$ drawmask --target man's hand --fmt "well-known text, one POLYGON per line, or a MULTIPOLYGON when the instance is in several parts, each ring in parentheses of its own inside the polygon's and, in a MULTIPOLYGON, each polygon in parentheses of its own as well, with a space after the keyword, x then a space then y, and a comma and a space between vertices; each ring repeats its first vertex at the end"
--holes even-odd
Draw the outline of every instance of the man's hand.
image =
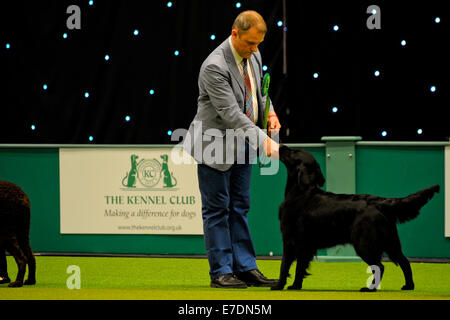
POLYGON ((281 129, 281 125, 277 116, 275 112, 274 111, 270 111, 268 115, 268 135, 271 136, 272 134, 272 130, 273 132, 277 132, 281 129))
POLYGON ((279 159, 279 144, 273 140, 269 137, 263 142, 265 152, 267 156, 272 158, 275 159, 279 159))
POLYGON ((267 156, 275 159, 279 159, 279 155, 278 152, 279 148, 279 144, 270 138, 273 134, 278 132, 281 128, 281 125, 277 116, 275 112, 274 111, 270 111, 268 115, 268 127, 267 125, 268 131, 268 136, 269 136, 264 142, 264 149, 267 156))

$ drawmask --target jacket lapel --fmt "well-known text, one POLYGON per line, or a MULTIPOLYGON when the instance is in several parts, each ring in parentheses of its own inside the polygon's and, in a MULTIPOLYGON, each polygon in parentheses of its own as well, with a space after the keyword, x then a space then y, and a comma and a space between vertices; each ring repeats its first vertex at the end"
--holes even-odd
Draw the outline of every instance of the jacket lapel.
POLYGON ((245 93, 245 89, 243 77, 241 75, 237 66, 229 43, 229 39, 227 38, 224 42, 223 50, 224 56, 229 68, 231 73, 240 86, 243 93, 244 94, 245 93))

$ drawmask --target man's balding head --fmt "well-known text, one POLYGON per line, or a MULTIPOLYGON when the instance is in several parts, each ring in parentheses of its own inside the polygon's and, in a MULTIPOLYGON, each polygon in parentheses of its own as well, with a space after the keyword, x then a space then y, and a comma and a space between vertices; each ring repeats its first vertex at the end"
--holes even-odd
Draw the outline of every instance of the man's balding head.
POLYGON ((252 10, 248 10, 241 13, 237 16, 232 26, 232 29, 238 29, 239 33, 248 31, 251 27, 255 27, 258 32, 265 34, 267 30, 266 24, 264 20, 261 15, 257 12, 252 10))
POLYGON ((253 53, 258 51, 258 46, 264 39, 267 28, 263 18, 258 12, 249 10, 250 11, 245 11, 239 14, 233 23, 231 35, 231 41, 235 49, 242 58, 249 59, 253 53))

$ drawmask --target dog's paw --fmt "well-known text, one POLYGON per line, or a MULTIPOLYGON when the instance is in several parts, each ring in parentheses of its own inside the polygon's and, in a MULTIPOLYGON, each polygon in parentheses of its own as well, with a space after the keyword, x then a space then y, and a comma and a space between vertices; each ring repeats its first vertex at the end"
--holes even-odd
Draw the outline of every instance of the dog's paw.
POLYGON ((372 289, 366 288, 368 287, 364 287, 360 289, 360 292, 376 292, 377 290, 376 288, 372 289))
POLYGON ((21 287, 23 286, 23 282, 19 281, 14 281, 16 282, 12 282, 7 286, 10 287, 21 287))
POLYGON ((301 290, 302 288, 302 286, 300 285, 296 285, 294 284, 290 286, 286 289, 291 290, 301 290))
POLYGON ((278 285, 272 286, 271 285, 271 290, 282 290, 284 289, 284 285, 276 284, 278 285))
POLYGON ((34 279, 27 279, 24 283, 24 285, 34 285, 36 284, 36 280, 34 279))
POLYGON ((414 284, 410 285, 412 284, 408 285, 404 285, 401 289, 402 290, 414 290, 414 284))

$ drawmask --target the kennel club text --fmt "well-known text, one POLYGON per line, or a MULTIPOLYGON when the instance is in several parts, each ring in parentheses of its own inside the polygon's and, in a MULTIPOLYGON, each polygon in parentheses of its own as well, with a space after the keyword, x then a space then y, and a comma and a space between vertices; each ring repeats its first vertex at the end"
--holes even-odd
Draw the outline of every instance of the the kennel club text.
POLYGON ((195 196, 187 196, 173 195, 169 197, 165 197, 164 195, 160 195, 156 196, 105 196, 106 204, 123 205, 134 205, 132 204, 141 205, 164 205, 168 204, 175 205, 193 205, 197 202, 195 196))
POLYGON ((220 315, 271 315, 271 305, 264 305, 254 304, 256 305, 248 304, 225 304, 220 307, 196 306, 191 306, 187 304, 178 308, 178 315, 199 315, 208 318, 213 314, 220 315))

